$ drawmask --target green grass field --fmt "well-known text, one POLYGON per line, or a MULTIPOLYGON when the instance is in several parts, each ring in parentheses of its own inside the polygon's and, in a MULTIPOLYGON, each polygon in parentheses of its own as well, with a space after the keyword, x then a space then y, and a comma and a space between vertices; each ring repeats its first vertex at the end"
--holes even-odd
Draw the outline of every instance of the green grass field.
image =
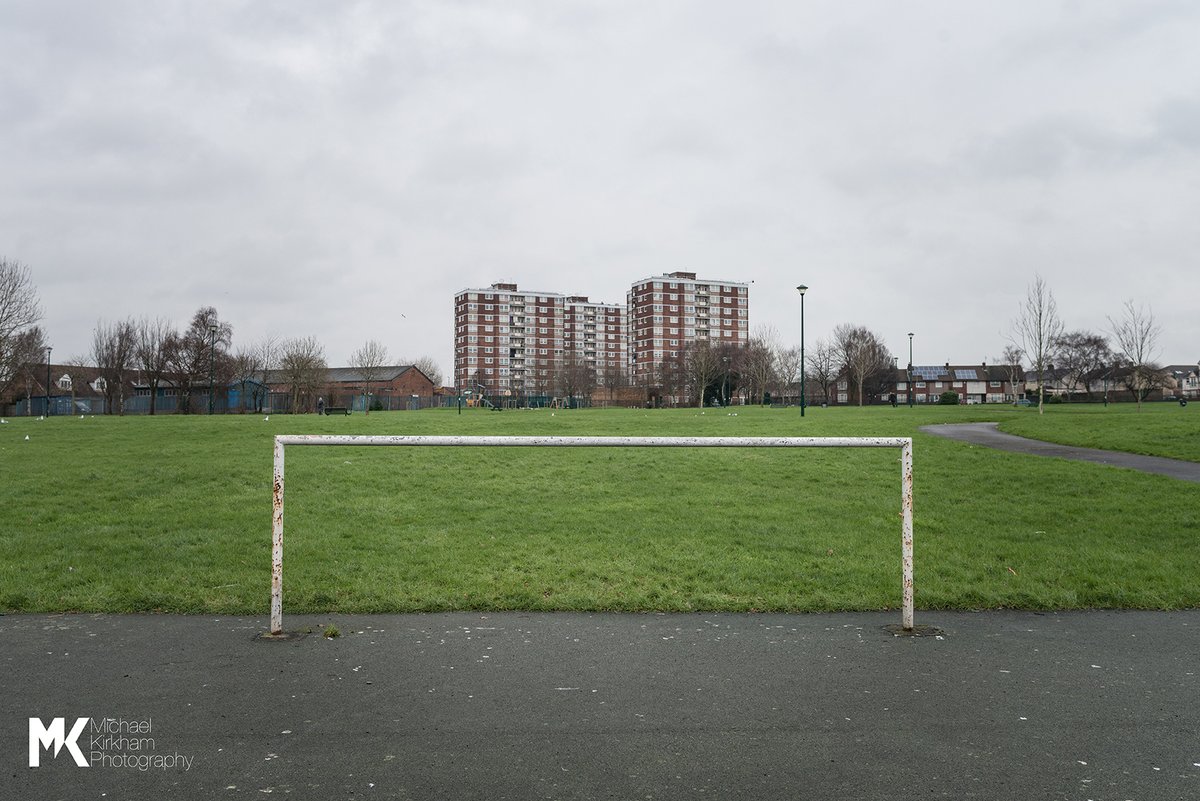
MULTIPOLYGON (((269 600, 272 435, 282 433, 425 434, 915 436, 916 603, 918 608, 1179 608, 1199 606, 1200 485, 1112 468, 995 452, 916 432, 926 423, 1000 419, 1005 431, 1200 460, 1195 434, 1200 403, 1187 409, 1161 404, 1136 414, 1132 406, 1055 406, 1040 420, 1034 410, 993 407, 813 409, 801 420, 797 409, 665 410, 398 412, 349 417, 273 416, 12 419, 0 428, 0 608, 11 611, 140 611, 266 614, 269 600)), ((858 610, 894 608, 900 603, 899 453, 889 450, 768 450, 292 448, 288 449, 284 608, 286 613, 480 609, 573 610, 858 610)))

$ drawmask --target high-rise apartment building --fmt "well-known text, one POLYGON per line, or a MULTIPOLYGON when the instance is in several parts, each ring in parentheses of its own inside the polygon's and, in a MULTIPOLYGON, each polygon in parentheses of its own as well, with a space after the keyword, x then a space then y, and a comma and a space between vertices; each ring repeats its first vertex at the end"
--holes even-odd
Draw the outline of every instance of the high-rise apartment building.
POLYGON ((596 373, 596 383, 601 383, 608 369, 626 364, 625 311, 619 305, 590 302, 587 297, 562 295, 557 293, 520 291, 516 283, 497 283, 486 289, 466 289, 455 296, 455 386, 501 396, 556 395, 561 388, 566 370, 590 369, 596 373))
POLYGON ((607 384, 611 386, 626 375, 628 356, 625 309, 622 305, 588 301, 586 296, 571 296, 566 299, 564 310, 564 339, 563 343, 564 369, 583 368, 595 374, 597 385, 607 384))
POLYGON ((617 378, 647 385, 660 379, 665 364, 678 364, 690 343, 704 339, 715 345, 744 345, 749 337, 748 285, 741 283, 697 278, 694 272, 675 272, 635 282, 627 294, 626 306, 591 301, 585 296, 519 290, 516 283, 496 283, 485 289, 466 289, 455 295, 455 354, 454 377, 456 387, 498 396, 561 395, 569 387, 615 385, 617 378))
POLYGON ((677 271, 635 282, 627 294, 628 336, 631 372, 635 383, 653 382, 665 364, 682 357, 688 345, 699 340, 706 340, 715 345, 744 345, 749 338, 748 284, 697 278, 695 273, 677 271))

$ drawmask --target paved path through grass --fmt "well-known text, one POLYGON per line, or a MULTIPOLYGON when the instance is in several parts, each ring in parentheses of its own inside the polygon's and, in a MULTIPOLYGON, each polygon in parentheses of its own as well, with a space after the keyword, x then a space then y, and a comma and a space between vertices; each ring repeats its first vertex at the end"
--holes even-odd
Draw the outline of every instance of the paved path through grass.
POLYGON ((929 425, 920 427, 921 431, 943 437, 1012 452, 1090 462, 1132 469, 1148 473, 1165 475, 1185 481, 1200 482, 1200 463, 1159 457, 1057 444, 1008 434, 998 430, 998 424, 993 422, 929 425))
POLYGON ((7 799, 515 799, 1050 799, 1194 799, 1200 796, 1200 610, 1178 612, 988 613, 918 612, 918 623, 941 628, 944 637, 897 638, 882 629, 899 614, 697 614, 451 613, 420 615, 288 617, 289 629, 313 628, 303 640, 262 641, 266 617, 63 615, 0 615, 0 797, 7 799), (56 759, 43 750, 41 768, 27 767, 29 717, 64 717, 68 732, 80 717, 121 719, 151 729, 114 742, 88 730, 79 742, 84 754, 179 757, 171 766, 77 768, 64 747, 56 759), (320 635, 331 623, 342 632, 335 640, 320 635), (154 739, 131 751, 132 739, 154 739))

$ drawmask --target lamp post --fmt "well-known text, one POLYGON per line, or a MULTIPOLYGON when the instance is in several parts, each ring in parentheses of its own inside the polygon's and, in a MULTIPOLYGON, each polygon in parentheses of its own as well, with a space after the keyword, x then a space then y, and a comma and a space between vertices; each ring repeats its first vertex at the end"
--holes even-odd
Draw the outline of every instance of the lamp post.
POLYGON ((909 346, 909 356, 907 373, 908 405, 912 408, 914 404, 913 360, 913 332, 908 332, 909 346))
POLYGON ((729 394, 728 390, 729 376, 729 366, 730 360, 728 356, 722 357, 724 369, 724 375, 722 389, 722 405, 727 407, 729 404, 729 394))
POLYGON ((214 325, 210 325, 209 329, 210 333, 210 382, 208 402, 208 415, 214 414, 214 372, 215 350, 215 339, 218 328, 214 325))
POLYGON ((52 346, 46 346, 46 415, 50 416, 51 412, 50 408, 51 376, 50 355, 52 350, 52 346))
POLYGON ((800 294, 801 300, 801 335, 800 339, 801 351, 801 363, 800 404, 801 416, 804 417, 807 403, 805 382, 806 378, 804 337, 804 297, 808 287, 804 285, 800 285, 796 287, 800 294))

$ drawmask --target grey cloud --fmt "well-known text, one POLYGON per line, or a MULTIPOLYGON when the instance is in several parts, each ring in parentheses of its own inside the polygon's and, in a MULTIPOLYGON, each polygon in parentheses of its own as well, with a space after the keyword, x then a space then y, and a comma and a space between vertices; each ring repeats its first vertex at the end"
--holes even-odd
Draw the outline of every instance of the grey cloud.
POLYGON ((1156 138, 1188 150, 1200 150, 1200 97, 1193 96, 1186 98, 1179 98, 1168 101, 1159 107, 1154 116, 1156 138))

